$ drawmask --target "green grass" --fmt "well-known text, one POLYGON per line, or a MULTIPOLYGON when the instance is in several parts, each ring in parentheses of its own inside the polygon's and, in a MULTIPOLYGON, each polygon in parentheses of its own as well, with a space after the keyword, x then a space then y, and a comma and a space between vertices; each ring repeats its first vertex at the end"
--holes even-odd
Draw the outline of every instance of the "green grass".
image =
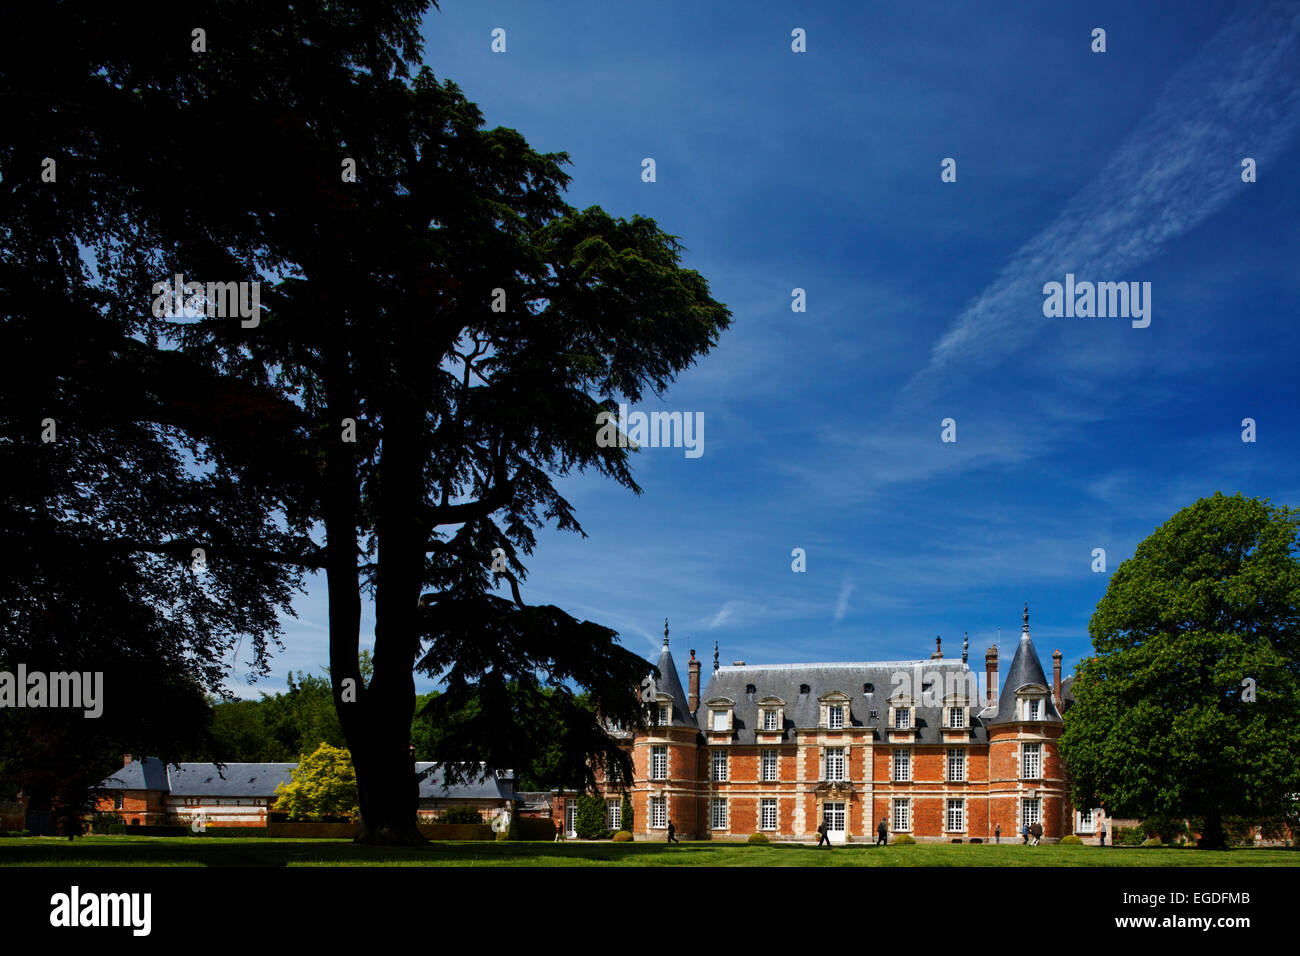
POLYGON ((1245 848, 1219 852, 1169 848, 1151 849, 1045 845, 1038 846, 924 844, 909 846, 846 845, 829 851, 808 845, 775 844, 770 846, 688 841, 671 847, 661 843, 571 843, 444 842, 413 849, 364 847, 336 840, 241 838, 158 838, 127 836, 92 836, 74 840, 35 837, 0 839, 0 866, 722 866, 1268 866, 1300 866, 1300 848, 1245 848))

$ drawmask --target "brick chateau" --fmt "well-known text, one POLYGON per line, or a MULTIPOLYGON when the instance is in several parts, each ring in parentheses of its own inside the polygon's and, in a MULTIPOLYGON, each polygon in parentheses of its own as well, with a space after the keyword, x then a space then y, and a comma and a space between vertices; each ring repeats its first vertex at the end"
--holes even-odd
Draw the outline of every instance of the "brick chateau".
MULTIPOLYGON (((903 832, 922 842, 993 842, 999 825, 1003 842, 1019 841, 1022 824, 1042 823, 1044 840, 1054 841, 1073 831, 1089 838, 1100 824, 1096 812, 1075 813, 1069 802, 1065 773, 1057 748, 1069 695, 1062 699, 1061 652, 1053 653, 1053 678, 1049 685, 1030 637, 1026 605, 1022 632, 999 695, 998 650, 991 647, 985 657, 985 692, 981 696, 964 647, 960 660, 944 658, 937 638, 935 652, 927 660, 719 667, 716 648, 710 681, 701 693, 701 662, 690 651, 688 689, 683 691, 666 633, 658 664, 661 679, 644 683, 641 697, 657 719, 647 732, 610 731, 631 751, 636 775, 630 786, 636 835, 663 840, 670 819, 681 838, 738 840, 760 831, 773 840, 812 840, 824 818, 833 842, 874 841, 879 820, 887 821, 891 840, 903 832)), ((610 828, 618 828, 620 781, 602 781, 610 828)), ((554 811, 572 832, 575 802, 560 797, 554 811)))

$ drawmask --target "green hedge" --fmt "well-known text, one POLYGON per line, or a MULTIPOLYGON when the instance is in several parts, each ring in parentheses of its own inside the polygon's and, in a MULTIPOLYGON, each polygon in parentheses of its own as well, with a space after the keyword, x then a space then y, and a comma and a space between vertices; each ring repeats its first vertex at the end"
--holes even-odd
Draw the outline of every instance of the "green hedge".
POLYGON ((1141 844, 1146 837, 1146 831, 1140 826, 1135 827, 1119 827, 1114 829, 1112 835, 1112 844, 1119 845, 1136 846, 1141 844))
POLYGON ((467 806, 453 806, 441 812, 436 819, 438 824, 446 825, 455 824, 480 824, 484 822, 481 812, 475 808, 467 806))
POLYGON ((605 839, 609 836, 605 827, 606 807, 604 797, 588 794, 577 796, 575 819, 575 830, 578 838, 593 840, 605 839))
POLYGON ((1081 838, 1073 834, 1064 836, 1060 841, 1060 844, 1065 845, 1082 845, 1083 842, 1081 838))
POLYGON ((761 845, 769 844, 770 842, 767 836, 760 832, 755 832, 750 835, 747 840, 747 843, 761 845))
POLYGON ((893 844, 898 845, 914 845, 916 842, 914 838, 907 834, 900 834, 893 839, 893 844))
POLYGON ((634 838, 632 833, 629 831, 621 830, 613 834, 612 841, 615 842, 632 842, 634 838))
POLYGON ((518 828, 518 835, 516 839, 523 841, 553 841, 556 833, 555 823, 549 818, 535 818, 516 815, 516 821, 518 828))
POLYGON ((430 840, 460 841, 477 840, 495 840, 495 835, 490 825, 486 824, 420 824, 419 829, 420 833, 430 840))

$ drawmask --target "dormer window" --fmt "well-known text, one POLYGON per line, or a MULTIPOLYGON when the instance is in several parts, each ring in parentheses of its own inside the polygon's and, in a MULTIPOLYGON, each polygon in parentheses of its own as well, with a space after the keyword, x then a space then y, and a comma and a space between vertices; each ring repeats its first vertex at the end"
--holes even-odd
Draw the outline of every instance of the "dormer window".
POLYGON ((666 703, 659 703, 657 709, 657 720, 659 725, 666 726, 670 723, 670 705, 666 703))
POLYGON ((773 708, 763 710, 763 730, 768 731, 775 731, 780 729, 778 711, 773 708))
POLYGON ((948 727, 954 729, 961 729, 965 727, 965 707, 956 706, 948 708, 948 727))
POLYGON ((1037 721, 1042 719, 1042 700, 1038 698, 1028 698, 1025 702, 1025 719, 1031 721, 1037 721))
POLYGON ((724 732, 729 729, 729 716, 727 711, 719 709, 712 711, 712 729, 715 731, 724 732))
POLYGON ((911 707, 897 707, 894 712, 894 729, 910 729, 911 725, 911 707))
POLYGON ((842 729, 844 725, 844 707, 841 705, 832 705, 828 707, 828 729, 842 729))
POLYGON ((762 698, 758 701, 759 707, 759 718, 761 731, 770 732, 781 732, 784 726, 783 711, 785 701, 778 697, 769 695, 762 698))

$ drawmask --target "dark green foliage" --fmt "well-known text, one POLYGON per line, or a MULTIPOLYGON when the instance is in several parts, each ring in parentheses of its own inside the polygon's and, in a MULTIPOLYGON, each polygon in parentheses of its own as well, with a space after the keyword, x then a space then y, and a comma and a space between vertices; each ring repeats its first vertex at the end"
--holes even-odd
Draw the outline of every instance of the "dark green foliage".
POLYGON ((575 832, 578 837, 584 839, 604 839, 608 832, 605 826, 606 812, 605 800, 601 797, 589 794, 584 794, 577 797, 577 807, 575 815, 575 832))
POLYGON ((1112 836, 1112 842, 1119 845, 1128 845, 1133 846, 1140 845, 1146 838, 1146 833, 1143 827, 1139 826, 1135 827, 1119 827, 1114 830, 1112 836))
POLYGON ((517 826, 518 835, 511 838, 526 841, 552 841, 556 833, 556 828, 553 821, 549 818, 538 818, 516 815, 515 825, 517 826))
POLYGON ((1068 712, 1060 749, 1071 772, 1075 805, 1105 805, 1113 815, 1162 820, 1192 816, 1204 819, 1201 846, 1215 848, 1224 845, 1223 818, 1230 815, 1261 818, 1294 816, 1300 781, 1300 603, 1299 512, 1252 498, 1216 494, 1181 510, 1143 542, 1116 571, 1089 625, 1096 656, 1080 663, 1072 689, 1077 702, 1068 712), (1247 677, 1254 682, 1254 700, 1242 685, 1247 677))
POLYGON ((484 822, 481 812, 473 807, 465 806, 453 806, 439 813, 436 819, 437 824, 480 824, 484 822))
POLYGON ((624 792, 621 797, 620 812, 621 829, 631 832, 635 830, 633 812, 633 807, 631 798, 629 793, 624 792))

